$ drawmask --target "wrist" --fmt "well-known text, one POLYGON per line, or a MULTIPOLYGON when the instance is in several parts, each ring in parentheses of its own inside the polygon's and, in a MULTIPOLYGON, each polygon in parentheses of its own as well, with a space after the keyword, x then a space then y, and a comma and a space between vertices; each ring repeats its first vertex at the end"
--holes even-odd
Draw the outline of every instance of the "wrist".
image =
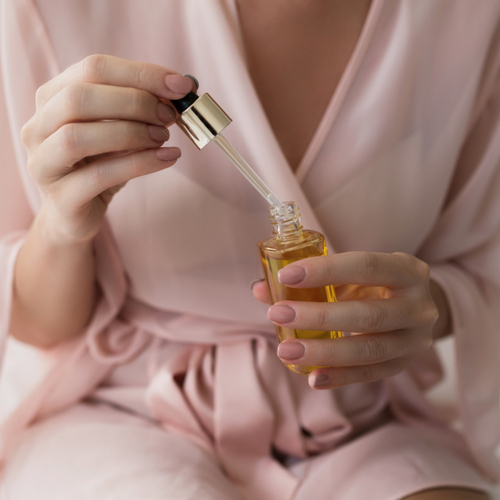
POLYGON ((93 246, 93 242, 94 234, 77 235, 73 228, 69 229, 67 221, 61 220, 63 219, 46 207, 42 207, 35 218, 32 226, 31 231, 36 237, 39 242, 46 247, 52 248, 55 250, 71 249, 72 252, 86 251, 93 246))
POLYGON ((17 258, 14 273, 13 298, 10 331, 11 335, 22 342, 44 348, 52 347, 62 341, 80 334, 90 319, 95 306, 97 294, 95 260, 93 240, 83 241, 74 241, 70 239, 60 238, 57 232, 53 232, 42 211, 35 219, 17 258))

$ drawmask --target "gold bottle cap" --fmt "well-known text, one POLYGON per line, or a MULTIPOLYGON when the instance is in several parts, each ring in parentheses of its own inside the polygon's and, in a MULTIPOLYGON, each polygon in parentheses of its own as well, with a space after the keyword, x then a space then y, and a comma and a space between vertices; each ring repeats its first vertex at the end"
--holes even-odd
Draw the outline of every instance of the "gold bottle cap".
POLYGON ((200 150, 225 129, 232 121, 230 117, 223 110, 208 93, 193 101, 195 102, 178 116, 176 123, 191 140, 200 150))

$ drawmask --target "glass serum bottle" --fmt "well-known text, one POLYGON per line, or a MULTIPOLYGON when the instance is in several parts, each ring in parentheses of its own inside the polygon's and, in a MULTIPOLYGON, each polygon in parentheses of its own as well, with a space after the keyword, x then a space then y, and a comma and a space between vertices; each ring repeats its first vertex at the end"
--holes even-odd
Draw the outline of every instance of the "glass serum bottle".
MULTIPOLYGON (((190 92, 182 98, 170 101, 179 114, 176 122, 179 127, 196 146, 200 150, 213 140, 217 144, 242 174, 270 205, 270 217, 273 228, 273 237, 258 243, 265 275, 269 290, 272 304, 283 300, 327 302, 335 302, 336 298, 333 286, 304 289, 288 287, 279 283, 277 275, 279 270, 291 263, 305 258, 326 255, 327 251, 324 237, 319 232, 303 229, 295 202, 282 203, 250 166, 224 137, 221 132, 231 123, 231 119, 209 94, 199 96, 194 92, 190 92)), ((327 339, 343 337, 341 332, 327 331, 300 330, 276 326, 278 341, 292 338, 315 339, 327 339)), ((289 364, 288 369, 300 374, 307 374, 319 367, 289 364)), ((192 75, 185 75, 193 80, 198 89, 198 81, 192 75)))
MULTIPOLYGON (((278 283, 278 271, 289 264, 306 258, 326 255, 327 251, 324 236, 316 231, 303 229, 298 208, 295 202, 283 202, 282 206, 271 206, 269 210, 271 224, 273 228, 273 236, 258 243, 265 278, 267 283, 272 304, 283 300, 298 301, 335 302, 336 298, 333 286, 329 286, 313 288, 294 288, 278 283)), ((294 338, 305 339, 329 339, 342 337, 342 332, 332 331, 299 330, 275 325, 278 341, 294 338)), ((288 368, 297 373, 307 375, 319 366, 312 366, 288 364, 288 368)))

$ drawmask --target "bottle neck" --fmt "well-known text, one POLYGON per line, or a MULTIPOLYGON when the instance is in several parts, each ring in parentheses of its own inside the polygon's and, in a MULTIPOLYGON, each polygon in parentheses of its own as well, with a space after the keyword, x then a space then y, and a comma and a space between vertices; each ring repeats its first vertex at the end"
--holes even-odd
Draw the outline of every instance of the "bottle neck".
POLYGON ((299 240, 303 238, 303 227, 300 218, 298 207, 295 202, 284 202, 282 207, 272 206, 269 208, 270 220, 273 230, 273 235, 276 241, 283 242, 289 242, 299 240))

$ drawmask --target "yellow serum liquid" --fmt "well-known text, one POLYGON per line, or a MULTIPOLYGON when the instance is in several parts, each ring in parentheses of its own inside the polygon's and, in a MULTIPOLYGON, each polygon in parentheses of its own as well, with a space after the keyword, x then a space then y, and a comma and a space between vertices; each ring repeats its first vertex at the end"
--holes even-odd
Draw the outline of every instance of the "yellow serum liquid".
MULTIPOLYGON (((258 244, 263 268, 272 304, 283 300, 298 301, 329 302, 336 302, 334 286, 329 286, 305 289, 295 288, 280 284, 278 280, 278 271, 287 265, 305 258, 328 255, 324 237, 321 233, 311 230, 303 230, 299 218, 292 226, 288 226, 287 234, 276 235, 258 244)), ((294 338, 303 339, 330 339, 342 337, 342 332, 334 331, 299 330, 275 325, 278 341, 294 338)), ((287 364, 288 368, 297 373, 306 375, 320 366, 314 366, 287 364)))

